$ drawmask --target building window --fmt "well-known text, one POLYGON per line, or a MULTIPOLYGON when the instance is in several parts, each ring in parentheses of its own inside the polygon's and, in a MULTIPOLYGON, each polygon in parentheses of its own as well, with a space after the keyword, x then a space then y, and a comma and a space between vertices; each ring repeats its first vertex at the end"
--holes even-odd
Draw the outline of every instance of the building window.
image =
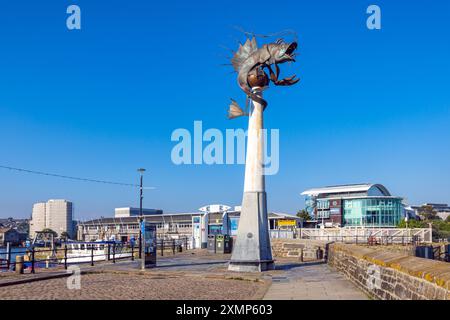
POLYGON ((317 208, 320 209, 329 209, 329 200, 318 200, 317 203, 317 208))
POLYGON ((395 227, 400 221, 402 217, 402 212, 401 199, 353 199, 349 200, 344 200, 344 218, 343 216, 344 225, 351 226, 359 225, 362 226, 385 227, 395 227))

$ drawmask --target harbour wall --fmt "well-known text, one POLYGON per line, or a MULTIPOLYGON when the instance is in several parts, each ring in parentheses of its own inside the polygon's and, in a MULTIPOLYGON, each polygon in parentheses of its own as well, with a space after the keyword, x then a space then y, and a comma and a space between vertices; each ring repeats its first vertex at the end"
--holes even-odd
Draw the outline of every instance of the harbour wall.
POLYGON ((414 257, 405 253, 392 251, 382 247, 372 248, 351 244, 333 243, 328 245, 328 264, 344 274, 357 286, 372 298, 387 300, 450 300, 450 263, 414 257))

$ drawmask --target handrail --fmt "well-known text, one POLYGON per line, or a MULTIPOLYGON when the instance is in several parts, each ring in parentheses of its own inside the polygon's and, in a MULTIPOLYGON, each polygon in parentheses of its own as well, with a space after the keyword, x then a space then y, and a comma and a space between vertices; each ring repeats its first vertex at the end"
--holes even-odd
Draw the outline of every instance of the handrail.
MULTIPOLYGON (((20 255, 24 255, 29 256, 29 260, 23 262, 27 267, 31 265, 31 272, 35 273, 36 267, 39 268, 42 263, 47 263, 58 266, 63 266, 67 269, 68 265, 79 264, 85 264, 89 263, 94 267, 94 263, 99 261, 97 257, 105 257, 101 261, 108 261, 112 260, 114 264, 116 260, 129 259, 134 260, 134 254, 140 251, 140 247, 135 248, 134 243, 122 243, 115 241, 93 241, 85 242, 67 242, 58 248, 50 249, 32 246, 32 247, 16 249, 13 253, 15 256, 20 255), (43 254, 49 252, 58 254, 58 250, 63 255, 44 258, 36 258, 36 254, 43 254), (76 256, 70 256, 70 250, 81 250, 86 251, 85 254, 79 254, 76 256), (70 244, 82 244, 86 246, 85 250, 81 249, 70 248, 70 244), (103 253, 98 253, 94 245, 104 245, 103 253), (83 261, 70 261, 76 258, 83 261)), ((189 250, 189 237, 182 237, 177 239, 161 239, 157 240, 157 246, 162 249, 161 254, 162 256, 164 249, 171 248, 174 255, 179 247, 189 250)), ((9 270, 11 266, 15 267, 15 261, 3 260, 0 259, 0 270, 4 265, 9 270)))

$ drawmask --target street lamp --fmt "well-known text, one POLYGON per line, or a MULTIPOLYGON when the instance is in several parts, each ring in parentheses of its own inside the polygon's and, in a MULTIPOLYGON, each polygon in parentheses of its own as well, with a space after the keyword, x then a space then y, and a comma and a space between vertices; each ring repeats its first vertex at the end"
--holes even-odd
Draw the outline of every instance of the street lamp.
POLYGON ((140 207, 139 226, 139 259, 143 258, 142 257, 142 233, 141 226, 143 219, 143 175, 146 170, 144 168, 140 168, 137 170, 140 174, 140 207))

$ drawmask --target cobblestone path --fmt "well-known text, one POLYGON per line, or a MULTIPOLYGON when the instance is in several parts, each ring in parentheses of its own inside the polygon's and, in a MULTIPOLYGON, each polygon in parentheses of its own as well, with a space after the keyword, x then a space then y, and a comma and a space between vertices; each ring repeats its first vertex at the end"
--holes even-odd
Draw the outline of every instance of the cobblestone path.
POLYGON ((260 287, 261 283, 241 280, 215 279, 189 276, 175 277, 159 277, 135 274, 122 274, 100 273, 98 274, 87 274, 81 276, 81 289, 68 289, 67 284, 68 278, 62 278, 39 281, 25 284, 21 284, 0 288, 0 299, 68 299, 72 300, 81 299, 91 300, 102 299, 193 299, 197 300, 204 299, 251 299, 260 287))

